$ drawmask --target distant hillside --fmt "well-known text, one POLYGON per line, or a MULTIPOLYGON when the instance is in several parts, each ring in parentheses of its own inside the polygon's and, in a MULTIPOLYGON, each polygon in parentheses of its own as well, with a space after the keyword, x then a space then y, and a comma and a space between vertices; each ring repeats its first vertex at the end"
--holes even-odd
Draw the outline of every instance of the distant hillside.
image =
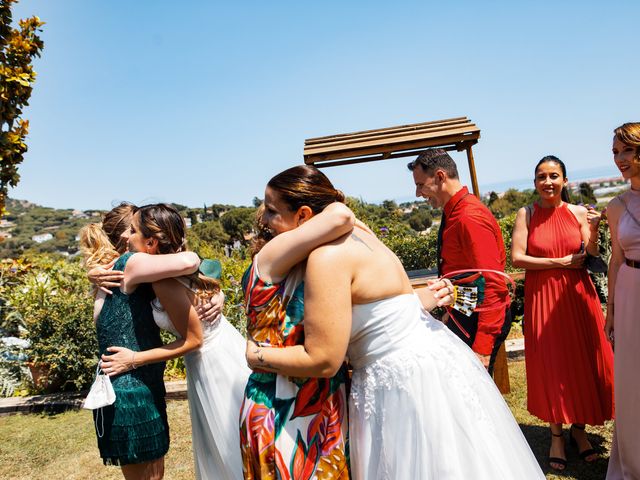
POLYGON ((25 200, 7 199, 6 213, 0 222, 0 235, 4 238, 0 243, 0 257, 4 258, 17 256, 28 251, 39 252, 56 252, 66 255, 71 255, 77 252, 78 248, 77 235, 81 227, 90 222, 99 222, 102 211, 83 211, 68 209, 61 210, 40 206, 25 200))

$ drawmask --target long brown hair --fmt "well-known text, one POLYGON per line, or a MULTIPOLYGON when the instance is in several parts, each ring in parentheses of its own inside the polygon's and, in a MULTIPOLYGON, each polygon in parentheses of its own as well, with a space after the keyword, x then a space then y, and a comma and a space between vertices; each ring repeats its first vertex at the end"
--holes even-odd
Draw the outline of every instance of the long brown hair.
MULTIPOLYGON (((185 222, 179 212, 169 204, 152 204, 140 207, 136 213, 136 226, 144 238, 155 238, 158 242, 158 252, 162 254, 176 253, 187 250, 185 222)), ((206 297, 211 292, 220 291, 220 283, 216 280, 196 273, 186 277, 197 290, 203 291, 201 296, 206 297)))
POLYGON ((631 122, 622 125, 614 130, 614 133, 617 139, 624 144, 635 148, 636 152, 634 159, 635 162, 640 162, 640 122, 631 123, 631 122))
POLYGON ((335 188, 328 178, 318 168, 308 165, 300 165, 288 169, 276 175, 268 182, 267 186, 278 192, 281 198, 287 205, 291 211, 297 211, 301 206, 306 206, 310 207, 314 214, 320 213, 325 207, 334 202, 344 202, 345 198, 343 193, 335 188))
POLYGON ((130 228, 131 220, 137 209, 136 205, 126 202, 122 202, 104 215, 102 222, 102 228, 108 237, 111 243, 119 254, 126 253, 128 245, 121 235, 130 228))

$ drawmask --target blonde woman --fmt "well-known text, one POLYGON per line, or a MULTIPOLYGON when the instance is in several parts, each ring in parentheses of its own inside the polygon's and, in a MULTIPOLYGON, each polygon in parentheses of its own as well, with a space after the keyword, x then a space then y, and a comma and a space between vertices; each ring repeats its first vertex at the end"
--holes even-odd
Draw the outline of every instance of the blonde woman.
POLYGON ((615 347, 614 362, 616 420, 611 453, 607 475, 607 480, 640 479, 640 419, 637 408, 640 401, 640 379, 637 372, 640 361, 640 325, 637 318, 640 305, 638 290, 640 283, 640 123, 627 123, 615 129, 612 149, 614 160, 624 179, 630 181, 630 189, 612 200, 607 208, 612 250, 608 274, 608 303, 605 333, 615 347))

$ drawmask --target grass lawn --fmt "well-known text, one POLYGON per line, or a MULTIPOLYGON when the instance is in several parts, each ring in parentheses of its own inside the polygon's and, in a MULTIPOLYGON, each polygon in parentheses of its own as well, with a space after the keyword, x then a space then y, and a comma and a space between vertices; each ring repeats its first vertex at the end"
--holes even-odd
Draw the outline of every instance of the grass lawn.
MULTIPOLYGON (((98 455, 92 420, 90 412, 82 410, 55 415, 19 415, 0 418, 0 479, 61 479, 68 480, 91 479, 123 479, 118 467, 103 467, 98 455)), ((603 452, 602 458, 589 466, 581 461, 574 449, 567 449, 569 464, 564 474, 550 474, 546 464, 550 434, 546 425, 529 415, 526 409, 526 388, 524 378, 524 361, 509 364, 512 392, 505 397, 549 479, 601 480, 605 477, 612 427, 611 422, 604 427, 589 427, 588 431, 593 444, 603 452)), ((194 479, 191 448, 191 434, 187 401, 171 401, 168 405, 168 412, 171 429, 171 447, 166 459, 166 479, 171 480, 194 479)))

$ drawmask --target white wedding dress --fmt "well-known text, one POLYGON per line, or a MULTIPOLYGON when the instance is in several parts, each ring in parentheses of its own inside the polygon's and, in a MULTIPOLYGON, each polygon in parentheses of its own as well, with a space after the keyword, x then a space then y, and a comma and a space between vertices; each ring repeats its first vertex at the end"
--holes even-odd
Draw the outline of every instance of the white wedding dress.
MULTIPOLYGON (((245 388, 250 371, 247 367, 245 357, 246 341, 222 314, 217 320, 211 323, 203 322, 203 344, 201 348, 185 355, 188 399, 192 428, 192 444, 197 478, 204 480, 243 480, 238 421, 245 388)), ((161 328, 168 331, 180 338, 179 334, 166 313, 155 299, 152 303, 155 323, 161 328)))
POLYGON ((452 480, 470 479, 479 480, 521 480, 545 478, 518 425, 494 383, 471 349, 442 324, 424 311, 416 295, 405 294, 367 304, 354 305, 352 311, 352 327, 348 355, 353 368, 349 422, 350 430, 352 477, 357 480, 389 479, 452 480))

